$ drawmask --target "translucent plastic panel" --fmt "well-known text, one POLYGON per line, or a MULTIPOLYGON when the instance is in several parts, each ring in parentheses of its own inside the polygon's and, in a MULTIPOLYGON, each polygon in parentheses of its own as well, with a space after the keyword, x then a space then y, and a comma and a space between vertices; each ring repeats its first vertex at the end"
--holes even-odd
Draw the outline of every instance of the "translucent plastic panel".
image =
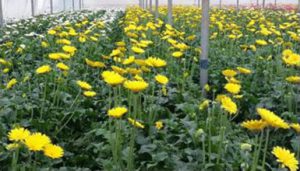
POLYGON ((3 12, 5 20, 10 20, 14 19, 27 18, 31 16, 31 0, 3 0, 3 12))

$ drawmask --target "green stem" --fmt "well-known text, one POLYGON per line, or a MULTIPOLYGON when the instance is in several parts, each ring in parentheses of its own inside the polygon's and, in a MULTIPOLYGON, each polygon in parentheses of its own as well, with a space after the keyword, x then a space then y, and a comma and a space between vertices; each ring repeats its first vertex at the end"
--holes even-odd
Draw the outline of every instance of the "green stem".
POLYGON ((18 164, 17 164, 19 156, 19 148, 17 149, 13 152, 13 156, 11 166, 11 170, 13 171, 17 171, 18 169, 18 164))
POLYGON ((267 129, 266 139, 265 144, 264 152, 263 156, 262 169, 265 170, 265 169, 264 166, 265 168, 265 163, 268 146, 269 140, 269 135, 270 129, 267 129))

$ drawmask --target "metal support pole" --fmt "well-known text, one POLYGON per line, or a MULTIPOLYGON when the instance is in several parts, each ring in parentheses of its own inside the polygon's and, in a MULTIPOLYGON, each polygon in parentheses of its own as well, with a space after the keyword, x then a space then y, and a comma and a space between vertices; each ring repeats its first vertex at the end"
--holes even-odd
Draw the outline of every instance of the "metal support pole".
POLYGON ((53 0, 50 0, 50 14, 53 14, 53 0))
POLYGON ((198 8, 202 7, 201 6, 201 0, 198 0, 198 8))
POLYGON ((72 0, 72 10, 75 11, 75 4, 74 0, 72 0))
POLYGON ((168 0, 168 24, 172 25, 173 24, 172 15, 172 5, 173 7, 172 1, 174 0, 168 0))
POLYGON ((35 0, 31 0, 31 12, 32 16, 35 16, 35 0))
POLYGON ((148 0, 145 0, 145 8, 147 11, 148 7, 148 0))
POLYGON ((222 0, 219 0, 219 7, 221 10, 222 6, 222 0))
POLYGON ((67 1, 63 0, 63 11, 67 10, 66 9, 66 2, 67 1))
POLYGON ((0 0, 0 27, 4 26, 4 22, 3 9, 2 0, 0 0))
POLYGON ((262 8, 264 9, 266 4, 265 5, 265 0, 263 0, 262 8))
POLYGON ((201 49, 202 51, 200 59, 200 84, 202 92, 202 94, 205 98, 206 95, 205 86, 208 82, 208 67, 209 41, 209 0, 202 0, 202 12, 201 31, 201 49))
POLYGON ((275 8, 277 8, 277 0, 275 0, 274 3, 275 8))
POLYGON ((157 20, 159 16, 159 8, 158 10, 159 6, 159 0, 155 0, 155 19, 157 20))
POLYGON ((79 0, 79 10, 83 9, 82 8, 82 2, 83 1, 79 0))
POLYGON ((298 13, 300 13, 300 0, 298 0, 298 13))
POLYGON ((149 4, 149 9, 152 14, 153 11, 153 5, 152 0, 148 0, 150 1, 149 4))
POLYGON ((237 0, 237 7, 236 8, 238 12, 240 8, 240 4, 239 0, 237 0))
POLYGON ((259 0, 257 0, 257 4, 256 4, 258 8, 259 6, 259 0))

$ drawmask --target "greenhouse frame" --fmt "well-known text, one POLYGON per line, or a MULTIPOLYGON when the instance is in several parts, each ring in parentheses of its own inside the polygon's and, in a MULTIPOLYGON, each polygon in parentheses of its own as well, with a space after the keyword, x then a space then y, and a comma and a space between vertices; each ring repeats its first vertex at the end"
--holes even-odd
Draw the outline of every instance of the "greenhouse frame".
POLYGON ((0 0, 0 171, 37 171, 42 170, 73 171, 126 171, 224 171, 300 171, 300 0, 88 0, 0 0))

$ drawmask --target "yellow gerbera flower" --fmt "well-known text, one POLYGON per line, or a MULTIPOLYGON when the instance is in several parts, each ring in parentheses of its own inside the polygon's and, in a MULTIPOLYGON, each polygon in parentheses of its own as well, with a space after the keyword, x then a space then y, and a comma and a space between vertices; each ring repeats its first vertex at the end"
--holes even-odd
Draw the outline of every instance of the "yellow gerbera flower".
POLYGON ((290 76, 286 78, 286 82, 287 81, 294 84, 299 84, 300 82, 300 76, 290 76))
POLYGON ((250 120, 242 122, 241 126, 250 130, 251 131, 260 131, 264 129, 268 125, 267 122, 266 122, 263 120, 250 120))
POLYGON ((298 123, 294 123, 290 124, 290 127, 294 129, 297 133, 300 133, 300 124, 298 123))
POLYGON ((250 74, 253 72, 249 69, 241 67, 237 67, 237 69, 240 73, 245 74, 250 74))
POLYGON ((64 150, 59 146, 57 145, 49 144, 45 146, 43 152, 44 150, 44 155, 49 157, 53 159, 57 159, 63 157, 64 153, 64 150))
POLYGON ((227 70, 223 70, 222 73, 225 77, 233 77, 237 75, 237 72, 233 70, 229 69, 225 69, 227 70))
POLYGON ((83 95, 87 97, 92 97, 96 96, 96 92, 94 91, 85 91, 84 90, 83 95))
POLYGON ((264 46, 268 44, 265 40, 256 40, 256 44, 262 46, 264 46))
POLYGON ((290 128, 289 124, 287 123, 279 117, 274 113, 266 109, 262 108, 257 108, 258 115, 259 114, 262 118, 262 119, 268 123, 268 125, 270 125, 276 128, 281 128, 286 129, 290 128))
POLYGON ((63 71, 68 71, 69 70, 69 66, 65 65, 65 64, 61 62, 57 64, 56 67, 63 71))
POLYGON ((115 86, 121 84, 125 81, 125 78, 120 75, 120 74, 113 71, 104 71, 101 75, 105 82, 110 85, 115 86))
POLYGON ((30 135, 30 131, 24 128, 15 128, 11 130, 8 134, 8 139, 11 141, 23 141, 30 135))
POLYGON ((173 57, 178 58, 182 57, 183 55, 184 54, 180 51, 176 51, 178 52, 174 52, 172 55, 173 57))
POLYGON ((16 83, 17 85, 17 80, 15 78, 11 79, 8 83, 7 82, 6 89, 11 89, 16 83))
POLYGON ((128 80, 124 82, 124 87, 136 93, 137 92, 139 92, 144 90, 150 85, 147 82, 143 81, 134 81, 136 80, 132 81, 128 80))
POLYGON ((238 94, 240 92, 241 86, 240 84, 231 83, 227 83, 224 88, 229 92, 233 94, 238 94))
POLYGON ((141 54, 145 52, 143 49, 136 46, 133 46, 131 49, 132 51, 138 54, 141 54))
POLYGON ((233 115, 237 113, 237 106, 232 100, 230 97, 224 96, 223 98, 222 96, 221 103, 221 107, 226 111, 233 115))
POLYGON ((272 153, 273 154, 277 157, 277 162, 281 163, 282 165, 282 167, 286 167, 290 169, 290 171, 297 171, 299 163, 295 156, 295 154, 290 152, 289 150, 282 147, 277 146, 273 148, 272 153))
POLYGON ((156 129, 160 130, 161 129, 163 128, 163 122, 162 121, 158 121, 154 123, 156 124, 155 125, 156 129))
POLYGON ((145 62, 148 66, 153 67, 157 67, 157 68, 166 66, 167 64, 168 63, 164 60, 159 58, 150 57, 146 59, 145 62))
POLYGON ((123 107, 116 107, 114 108, 109 110, 108 112, 108 116, 115 118, 121 118, 126 112, 127 114, 128 109, 127 111, 127 108, 123 107))
POLYGON ((164 85, 168 84, 169 80, 166 76, 159 74, 155 76, 155 80, 159 83, 163 85, 164 85))
POLYGON ((36 73, 38 74, 42 74, 50 72, 52 70, 50 66, 51 65, 44 65, 36 69, 36 73))
POLYGON ((86 90, 91 90, 92 88, 93 87, 89 84, 87 82, 78 80, 78 81, 75 83, 83 89, 86 90))
POLYGON ((34 133, 29 136, 25 138, 25 144, 28 148, 29 150, 34 151, 39 151, 43 150, 46 145, 51 144, 51 141, 49 137, 48 136, 41 133, 34 133))

